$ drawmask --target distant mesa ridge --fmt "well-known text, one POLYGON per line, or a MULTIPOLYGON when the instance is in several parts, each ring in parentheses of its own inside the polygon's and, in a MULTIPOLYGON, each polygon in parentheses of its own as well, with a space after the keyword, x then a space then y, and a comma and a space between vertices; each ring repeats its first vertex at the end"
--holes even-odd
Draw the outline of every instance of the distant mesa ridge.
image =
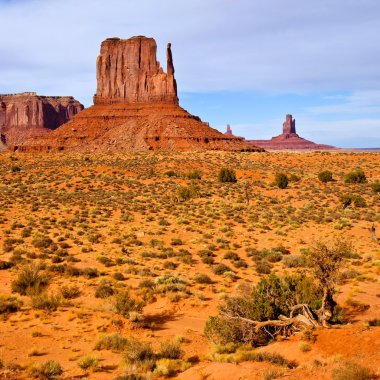
MULTIPOLYGON (((300 137, 296 132, 296 121, 291 114, 287 114, 285 121, 283 124, 283 129, 281 134, 277 136, 271 138, 271 140, 245 140, 250 144, 261 147, 268 150, 334 150, 339 149, 333 146, 321 144, 318 144, 300 137)), ((232 135, 232 130, 228 124, 225 135, 232 135)))
POLYGON ((67 122, 75 115, 83 109, 83 105, 71 96, 43 96, 39 95, 35 92, 24 92, 16 94, 0 94, 0 134, 1 144, 3 148, 7 145, 16 145, 20 144, 27 139, 33 137, 41 136, 67 122))
POLYGON ((225 135, 212 128, 198 117, 192 115, 179 106, 171 47, 170 42, 167 46, 167 70, 165 74, 156 57, 157 46, 154 39, 141 36, 137 36, 126 40, 115 37, 103 40, 97 62, 97 89, 94 99, 94 105, 80 112, 72 120, 46 135, 29 140, 11 149, 23 152, 53 152, 60 151, 95 152, 131 151, 159 149, 164 150, 220 150, 243 151, 263 151, 263 149, 247 143, 244 139, 225 135))

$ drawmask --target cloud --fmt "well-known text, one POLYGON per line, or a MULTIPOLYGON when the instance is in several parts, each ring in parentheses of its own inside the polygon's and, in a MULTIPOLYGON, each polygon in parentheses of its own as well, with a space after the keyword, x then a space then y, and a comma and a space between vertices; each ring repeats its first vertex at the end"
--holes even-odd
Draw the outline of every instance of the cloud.
POLYGON ((351 0, 321 0, 317 1, 291 0, 286 1, 278 0, 185 0, 181 1, 165 0, 158 2, 154 0, 125 1, 119 0, 68 0, 64 2, 56 0, 27 0, 21 1, 0 1, 0 21, 2 29, 10 33, 0 40, 0 54, 3 62, 0 67, 0 86, 6 88, 17 87, 22 84, 8 79, 9 70, 20 73, 20 78, 25 79, 24 72, 37 65, 41 70, 32 71, 41 91, 52 83, 58 92, 65 87, 61 78, 70 83, 74 92, 87 98, 95 89, 95 62, 101 40, 112 36, 129 37, 133 35, 143 34, 155 37, 159 43, 159 54, 162 61, 166 42, 172 41, 178 82, 183 91, 238 91, 303 92, 320 90, 355 89, 366 90, 380 87, 380 47, 375 36, 380 34, 380 2, 373 0, 363 0, 359 2, 351 0))

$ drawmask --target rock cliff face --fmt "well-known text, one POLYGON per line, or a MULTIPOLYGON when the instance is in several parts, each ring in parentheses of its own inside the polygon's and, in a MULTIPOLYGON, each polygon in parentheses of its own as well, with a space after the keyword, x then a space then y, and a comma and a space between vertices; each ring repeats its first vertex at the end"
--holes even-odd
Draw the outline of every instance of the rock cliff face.
POLYGON ((97 59, 97 92, 94 98, 94 104, 129 103, 161 103, 178 104, 177 89, 174 77, 174 70, 170 43, 167 47, 167 73, 164 72, 156 58, 156 52, 157 48, 155 40, 151 38, 139 37, 134 37, 127 40, 116 38, 107 39, 101 45, 100 54, 97 59))
POLYGON ((296 122, 293 118, 292 115, 288 114, 284 123, 283 124, 283 133, 279 135, 274 137, 270 140, 247 140, 247 142, 255 146, 259 146, 265 149, 274 150, 334 150, 339 148, 337 148, 329 145, 317 144, 311 141, 305 139, 299 136, 296 132, 296 122))
POLYGON ((33 92, 26 92, 28 93, 0 95, 0 132, 3 145, 16 145, 21 143, 28 138, 36 136, 41 136, 49 130, 53 130, 72 119, 73 116, 83 109, 83 105, 81 104, 72 97, 55 97, 39 96, 33 92))
POLYGON ((174 75, 174 69, 170 43, 167 47, 167 73, 164 72, 156 58, 156 44, 153 39, 140 36, 124 40, 117 38, 106 39, 102 44, 100 54, 97 60, 97 91, 94 97, 94 105, 74 117, 72 121, 45 136, 32 139, 21 145, 12 148, 22 152, 54 152, 58 151, 101 152, 147 150, 151 149, 172 150, 237 150, 262 151, 263 149, 247 144, 243 139, 224 135, 181 108, 178 104, 177 87, 174 75))

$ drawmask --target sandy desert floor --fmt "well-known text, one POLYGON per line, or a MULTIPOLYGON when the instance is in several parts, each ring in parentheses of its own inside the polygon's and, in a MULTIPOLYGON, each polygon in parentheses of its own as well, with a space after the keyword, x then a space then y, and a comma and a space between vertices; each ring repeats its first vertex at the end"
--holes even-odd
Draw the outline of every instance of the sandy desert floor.
POLYGON ((124 374, 142 372, 125 359, 122 348, 108 347, 103 341, 111 335, 123 346, 123 337, 149 343, 156 353, 172 341, 184 351, 183 357, 170 363, 161 358, 161 368, 145 378, 163 378, 167 366, 174 366, 173 376, 182 379, 271 379, 285 377, 289 379, 340 379, 337 374, 348 362, 364 367, 373 374, 380 374, 380 245, 371 239, 369 229, 373 223, 380 239, 380 194, 373 191, 371 184, 380 180, 380 153, 367 152, 303 153, 147 152, 105 156, 67 154, 37 155, 0 154, 0 379, 55 378, 42 369, 43 363, 62 367, 62 379, 140 379, 124 374), (287 361, 295 361, 293 368, 268 362, 241 361, 232 356, 218 355, 216 346, 203 335, 206 319, 218 313, 218 304, 228 295, 233 295, 242 283, 254 284, 269 273, 307 273, 309 269, 302 265, 302 254, 317 240, 329 241, 340 235, 352 241, 356 254, 345 260, 337 287, 337 301, 346 311, 346 323, 315 331, 312 340, 306 341, 302 333, 254 350, 258 352, 277 353, 287 361), (17 281, 25 268, 36 271, 39 283, 32 289, 24 289, 17 281), (369 183, 345 184, 343 176, 359 167, 364 170, 369 183), (237 183, 219 183, 218 174, 221 167, 234 168, 238 179, 237 183), (285 190, 274 185, 275 172, 284 172, 293 179, 285 190), (120 295, 129 295, 136 303, 134 312, 123 312, 120 295), (341 197, 346 194, 360 196, 361 201, 343 208, 341 197), (316 176, 323 170, 331 170, 334 182, 321 183, 316 176), (265 252, 260 259, 255 258, 256 252, 265 252))

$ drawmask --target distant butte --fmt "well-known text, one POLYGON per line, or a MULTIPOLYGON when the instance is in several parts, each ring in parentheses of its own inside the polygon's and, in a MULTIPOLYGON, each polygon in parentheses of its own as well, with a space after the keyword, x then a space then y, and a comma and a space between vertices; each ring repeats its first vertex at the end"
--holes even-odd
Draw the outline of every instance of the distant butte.
POLYGON ((64 151, 87 152, 109 152, 151 150, 218 150, 241 151, 262 151, 264 150, 247 143, 244 139, 225 135, 212 128, 198 117, 192 115, 179 106, 172 54, 170 44, 167 45, 167 69, 165 73, 156 58, 157 45, 154 39, 140 36, 127 39, 111 38, 102 42, 97 62, 97 91, 94 97, 94 105, 77 114, 73 120, 48 134, 28 141, 13 148, 13 150, 23 152, 51 152, 64 151))
POLYGON ((0 150, 8 145, 16 145, 20 144, 27 139, 33 137, 41 136, 67 122, 85 107, 71 96, 42 96, 38 95, 34 92, 27 92, 18 94, 0 94, 0 131, 1 137, 0 150))
MULTIPOLYGON (((296 132, 296 122, 292 115, 288 114, 284 123, 283 124, 283 130, 282 134, 274 137, 270 140, 245 140, 250 144, 261 147, 268 150, 334 150, 339 149, 333 146, 318 144, 300 137, 296 132)), ((232 135, 232 130, 227 125, 227 130, 224 135, 232 135)))

